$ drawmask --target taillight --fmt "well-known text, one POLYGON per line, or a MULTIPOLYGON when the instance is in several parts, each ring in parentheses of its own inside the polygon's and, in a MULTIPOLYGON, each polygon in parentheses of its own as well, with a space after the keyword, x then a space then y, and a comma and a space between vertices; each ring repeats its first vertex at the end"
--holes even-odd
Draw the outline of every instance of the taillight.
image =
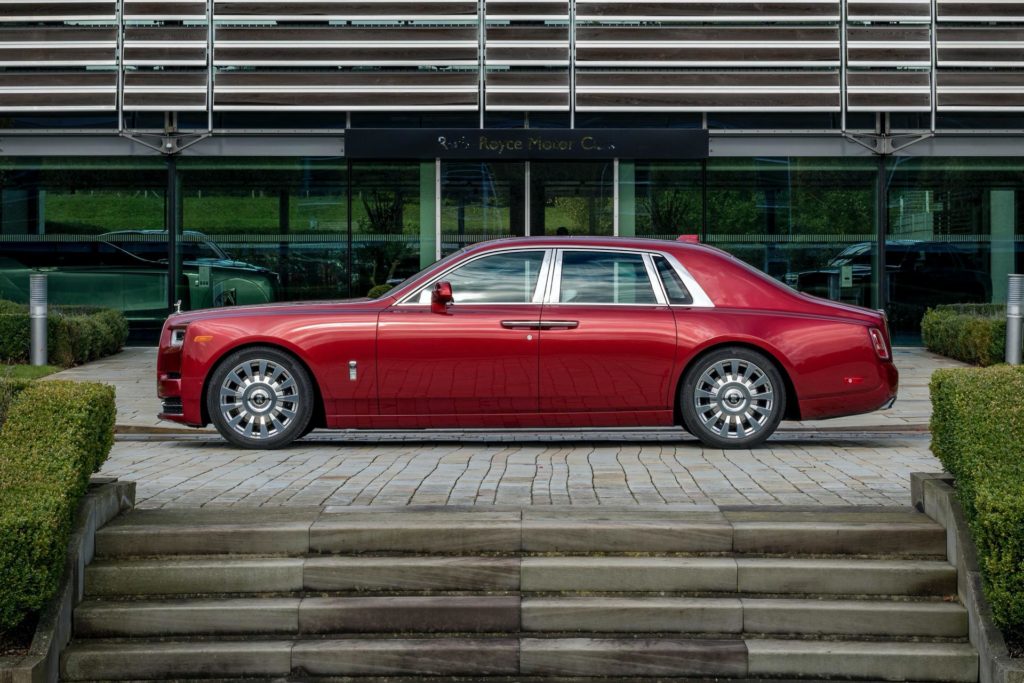
POLYGON ((872 327, 868 332, 876 354, 881 359, 886 360, 890 359, 890 353, 883 334, 880 329, 872 327))

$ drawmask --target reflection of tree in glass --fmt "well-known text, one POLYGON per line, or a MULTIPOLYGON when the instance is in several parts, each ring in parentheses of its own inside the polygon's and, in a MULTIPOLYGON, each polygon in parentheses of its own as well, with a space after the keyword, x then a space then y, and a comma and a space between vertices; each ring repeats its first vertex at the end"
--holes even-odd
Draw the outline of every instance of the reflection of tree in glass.
POLYGON ((688 231, 695 232, 700 220, 700 196, 691 191, 671 190, 667 190, 659 192, 653 192, 650 196, 640 199, 642 212, 650 216, 650 233, 658 235, 673 235, 688 231))
POLYGON ((364 222, 364 231, 379 236, 380 240, 362 247, 359 262, 370 266, 369 281, 372 286, 384 284, 395 277, 396 269, 411 255, 403 237, 403 202, 400 192, 385 190, 374 190, 360 195, 366 215, 364 222))

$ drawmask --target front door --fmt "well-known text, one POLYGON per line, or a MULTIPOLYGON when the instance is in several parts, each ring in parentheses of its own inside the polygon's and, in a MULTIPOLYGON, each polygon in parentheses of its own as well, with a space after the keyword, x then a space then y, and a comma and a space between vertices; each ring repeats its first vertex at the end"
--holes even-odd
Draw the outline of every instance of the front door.
MULTIPOLYGON (((380 409, 382 415, 429 416, 431 425, 474 426, 513 425, 517 416, 538 410, 538 373, 542 277, 548 252, 541 248, 487 254, 462 264, 437 278, 452 284, 454 300, 445 314, 431 312, 430 298, 433 282, 416 294, 380 313, 378 328, 378 358, 380 409)), ((411 427, 420 424, 413 420, 406 422, 411 427)))
POLYGON ((661 291, 652 281, 653 261, 642 252, 587 249, 563 249, 556 254, 555 279, 542 315, 540 409, 543 414, 562 414, 561 420, 598 425, 671 424, 676 360, 676 329, 674 316, 661 291))

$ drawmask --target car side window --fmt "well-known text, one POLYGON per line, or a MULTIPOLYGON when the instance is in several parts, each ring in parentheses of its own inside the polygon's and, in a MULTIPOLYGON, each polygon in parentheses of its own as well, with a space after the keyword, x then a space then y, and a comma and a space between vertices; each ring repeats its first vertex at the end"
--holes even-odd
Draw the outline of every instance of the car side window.
MULTIPOLYGON (((455 269, 441 279, 451 284, 455 305, 466 304, 489 304, 528 303, 532 302, 544 256, 544 250, 501 253, 481 257, 455 269)), ((421 292, 418 298, 419 303, 430 303, 432 285, 421 292)))
POLYGON ((642 304, 656 304, 657 300, 642 255, 633 253, 597 251, 565 251, 562 256, 559 303, 642 304))
POLYGON ((654 262, 663 285, 670 304, 689 305, 693 303, 692 297, 686 288, 680 276, 664 256, 654 256, 654 262))

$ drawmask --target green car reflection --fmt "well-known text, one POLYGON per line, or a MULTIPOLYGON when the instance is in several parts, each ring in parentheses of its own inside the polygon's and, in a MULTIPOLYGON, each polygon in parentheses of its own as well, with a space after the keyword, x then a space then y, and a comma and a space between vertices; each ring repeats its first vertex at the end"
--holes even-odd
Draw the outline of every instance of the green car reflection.
MULTIPOLYGON (((122 310, 130 321, 162 320, 167 314, 168 290, 167 232, 153 230, 131 230, 114 232, 69 241, 15 240, 0 242, 0 298, 27 303, 30 273, 41 272, 48 274, 49 300, 54 304, 103 306, 122 310)), ((226 306, 274 302, 278 285, 278 275, 271 270, 233 259, 218 245, 199 232, 185 231, 180 242, 180 285, 175 294, 186 310, 226 306)))

